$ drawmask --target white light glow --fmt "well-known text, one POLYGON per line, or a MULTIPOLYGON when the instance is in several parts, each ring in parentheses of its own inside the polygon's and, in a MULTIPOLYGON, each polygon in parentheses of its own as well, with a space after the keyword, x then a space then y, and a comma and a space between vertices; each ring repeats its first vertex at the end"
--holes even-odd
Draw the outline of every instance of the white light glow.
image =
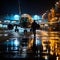
POLYGON ((41 43, 40 39, 38 37, 36 40, 36 45, 40 45, 41 43))
POLYGON ((19 15, 15 15, 14 18, 14 20, 19 20, 19 15))
POLYGON ((34 15, 33 18, 35 20, 39 20, 40 18, 40 16, 36 15, 34 15))
POLYGON ((18 46, 19 45, 19 41, 17 40, 14 41, 15 46, 18 46))

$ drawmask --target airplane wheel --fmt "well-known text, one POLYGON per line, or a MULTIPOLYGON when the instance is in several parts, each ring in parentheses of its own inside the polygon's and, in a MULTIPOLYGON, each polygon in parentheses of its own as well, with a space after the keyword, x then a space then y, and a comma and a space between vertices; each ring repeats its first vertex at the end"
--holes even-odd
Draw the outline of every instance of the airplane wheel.
POLYGON ((27 32, 27 30, 24 30, 24 34, 28 33, 27 32))
POLYGON ((19 29, 15 29, 15 32, 19 32, 19 29))

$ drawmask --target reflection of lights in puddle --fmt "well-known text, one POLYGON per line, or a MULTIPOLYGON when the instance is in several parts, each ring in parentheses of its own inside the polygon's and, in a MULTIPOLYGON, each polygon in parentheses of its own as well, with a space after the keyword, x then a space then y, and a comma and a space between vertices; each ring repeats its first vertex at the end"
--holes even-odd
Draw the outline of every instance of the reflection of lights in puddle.
POLYGON ((53 52, 51 51, 50 50, 50 54, 53 55, 53 52))
POLYGON ((59 60, 59 57, 56 57, 56 60, 59 60))
POLYGON ((15 47, 15 50, 18 50, 18 47, 15 47))
POLYGON ((47 47, 43 46, 43 50, 46 50, 46 48, 47 47))
POLYGON ((4 34, 4 36, 8 36, 8 34, 4 34))
POLYGON ((15 46, 18 46, 19 45, 19 41, 17 39, 15 40, 14 41, 15 46))
POLYGON ((26 51, 26 49, 23 49, 23 51, 26 51))
POLYGON ((10 39, 6 41, 8 47, 10 44, 11 46, 12 51, 14 49, 18 49, 18 47, 20 43, 18 39, 16 38, 10 38, 10 39))
POLYGON ((24 52, 22 52, 22 56, 25 57, 27 56, 26 51, 24 52))
POLYGON ((8 34, 0 34, 0 36, 8 36, 8 34))
POLYGON ((11 50, 13 50, 13 47, 11 47, 11 50))
POLYGON ((18 50, 18 47, 11 47, 11 50, 18 50))
POLYGON ((24 53, 25 51, 26 53, 27 47, 22 47, 24 53))
POLYGON ((47 48, 47 54, 49 52, 47 48))
POLYGON ((36 45, 40 45, 41 43, 40 39, 36 38, 36 43, 35 41, 36 45))
POLYGON ((39 49, 38 52, 39 53, 40 53, 39 49))
POLYGON ((42 57, 46 59, 44 60, 48 60, 48 56, 44 56, 42 57))
POLYGON ((48 60, 48 56, 45 56, 45 59, 48 60))

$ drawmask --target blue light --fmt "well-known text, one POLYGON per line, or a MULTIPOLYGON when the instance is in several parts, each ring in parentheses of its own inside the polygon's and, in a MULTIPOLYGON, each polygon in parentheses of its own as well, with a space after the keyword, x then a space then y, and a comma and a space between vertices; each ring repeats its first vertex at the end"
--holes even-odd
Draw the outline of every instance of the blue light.
POLYGON ((33 18, 35 20, 39 20, 40 18, 40 16, 36 15, 34 15, 33 18))
POLYGON ((39 38, 36 38, 36 43, 35 41, 36 45, 41 45, 41 42, 39 38))
POLYGON ((14 15, 14 20, 19 20, 19 15, 14 15))
POLYGON ((17 39, 14 41, 14 45, 17 46, 19 45, 19 41, 17 39))

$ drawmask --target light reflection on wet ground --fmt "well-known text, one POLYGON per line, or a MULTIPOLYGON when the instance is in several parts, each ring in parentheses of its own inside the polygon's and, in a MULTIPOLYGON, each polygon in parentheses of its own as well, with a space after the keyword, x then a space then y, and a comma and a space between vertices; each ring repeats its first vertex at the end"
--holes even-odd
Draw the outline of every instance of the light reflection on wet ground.
POLYGON ((60 60, 60 41, 59 36, 60 38, 60 33, 55 31, 56 32, 52 31, 54 32, 50 31, 52 32, 44 31, 37 31, 36 34, 36 42, 35 42, 37 47, 37 51, 35 48, 36 52, 34 55, 33 52, 32 47, 34 38, 33 35, 33 34, 28 37, 23 35, 21 38, 20 34, 13 32, 11 37, 7 40, 2 43, 2 45, 0 42, 0 47, 1 45, 0 50, 0 54, 2 57, 11 58, 37 58, 35 57, 40 58, 46 60, 54 60, 52 59, 56 60, 60 60), (3 55, 4 56, 1 55, 2 53, 3 55), (16 34, 17 34, 17 35, 16 36, 16 34))

